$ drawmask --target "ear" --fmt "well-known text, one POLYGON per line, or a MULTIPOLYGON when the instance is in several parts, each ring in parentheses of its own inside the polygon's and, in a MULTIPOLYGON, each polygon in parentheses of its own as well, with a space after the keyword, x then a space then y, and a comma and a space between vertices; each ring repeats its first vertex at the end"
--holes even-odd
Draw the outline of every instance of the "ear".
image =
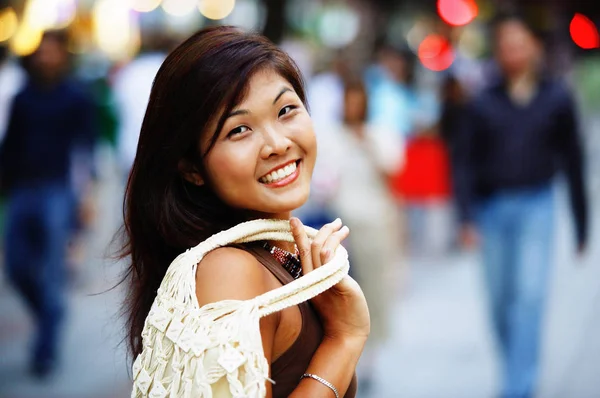
POLYGON ((181 174, 185 180, 195 185, 200 186, 204 185, 204 180, 195 165, 185 159, 181 159, 178 164, 178 169, 181 174))

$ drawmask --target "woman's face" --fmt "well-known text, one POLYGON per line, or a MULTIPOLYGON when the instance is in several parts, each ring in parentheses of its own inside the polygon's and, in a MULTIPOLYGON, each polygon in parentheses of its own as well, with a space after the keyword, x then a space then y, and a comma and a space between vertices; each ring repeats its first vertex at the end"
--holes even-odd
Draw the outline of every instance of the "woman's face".
MULTIPOLYGON (((316 141, 311 119, 302 102, 288 81, 272 70, 258 71, 250 80, 246 98, 232 110, 218 135, 217 141, 205 158, 205 167, 207 176, 217 195, 227 204, 232 207, 256 212, 258 217, 287 218, 290 212, 304 204, 308 197, 310 189, 310 182, 316 158, 316 141)), ((216 119, 202 138, 200 149, 204 154, 217 123, 216 119)))

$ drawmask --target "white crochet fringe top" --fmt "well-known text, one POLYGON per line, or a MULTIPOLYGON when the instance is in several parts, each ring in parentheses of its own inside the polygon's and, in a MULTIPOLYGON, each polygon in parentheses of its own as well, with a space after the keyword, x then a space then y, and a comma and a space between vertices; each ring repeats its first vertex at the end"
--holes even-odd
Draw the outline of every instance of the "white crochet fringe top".
MULTIPOLYGON (((217 248, 231 244, 265 240, 294 242, 288 221, 278 220, 253 220, 214 235, 178 256, 170 265, 157 293, 156 298, 146 319, 142 334, 143 350, 134 361, 132 398, 145 397, 155 398, 172 397, 197 398, 216 398, 229 397, 265 398, 269 372, 269 365, 264 355, 259 324, 260 318, 311 299, 339 282, 349 272, 348 252, 341 246, 337 249, 333 259, 319 268, 281 287, 249 300, 225 300, 200 307, 196 298, 195 279, 197 265, 207 253, 217 248)), ((309 238, 313 238, 317 231, 305 226, 309 238)))

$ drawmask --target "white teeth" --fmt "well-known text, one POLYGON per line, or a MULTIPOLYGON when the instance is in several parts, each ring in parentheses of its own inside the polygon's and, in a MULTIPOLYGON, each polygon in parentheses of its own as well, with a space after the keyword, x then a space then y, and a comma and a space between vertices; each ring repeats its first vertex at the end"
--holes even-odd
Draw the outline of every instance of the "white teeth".
POLYGON ((259 181, 263 183, 270 183, 275 182, 288 176, 294 173, 297 167, 295 163, 291 163, 286 166, 272 172, 260 178, 259 181))

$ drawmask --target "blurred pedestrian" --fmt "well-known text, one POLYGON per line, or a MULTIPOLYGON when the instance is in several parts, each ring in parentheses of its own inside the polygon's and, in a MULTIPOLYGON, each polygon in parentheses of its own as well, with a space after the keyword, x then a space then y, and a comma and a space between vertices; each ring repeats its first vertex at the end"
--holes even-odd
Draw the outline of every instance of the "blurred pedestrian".
POLYGON ((10 107, 14 97, 18 93, 22 87, 24 79, 24 73, 19 65, 11 59, 8 48, 4 45, 0 45, 0 142, 3 140, 7 125, 10 107))
MULTIPOLYGON (((442 140, 444 144, 449 162, 449 169, 450 173, 456 170, 454 163, 456 160, 456 151, 457 143, 466 115, 468 96, 466 88, 455 74, 450 74, 442 81, 441 94, 441 110, 438 128, 439 136, 442 140)), ((450 212, 452 215, 449 219, 448 227, 450 231, 448 245, 452 250, 459 248, 458 227, 454 213, 450 212)), ((453 201, 455 193, 450 194, 453 201)), ((455 208, 452 203, 451 209, 455 208)))
POLYGON ((582 154, 575 105, 571 94, 564 84, 552 78, 542 70, 543 46, 533 30, 520 17, 512 15, 499 18, 494 26, 495 55, 501 74, 500 79, 485 90, 470 104, 465 124, 457 141, 456 183, 459 208, 462 224, 462 241, 467 246, 473 246, 477 241, 481 241, 485 279, 489 295, 494 328, 500 343, 503 368, 502 397, 534 397, 538 378, 540 337, 553 256, 554 206, 553 181, 558 168, 566 173, 572 206, 578 250, 583 253, 587 240, 587 210, 582 167, 582 154))
POLYGON ((93 104, 81 85, 69 78, 68 35, 63 31, 48 31, 44 35, 38 49, 23 61, 29 77, 23 89, 15 98, 11 108, 6 136, 0 151, 0 169, 3 189, 7 196, 6 245, 5 260, 8 276, 32 312, 36 327, 36 336, 31 361, 31 371, 38 376, 46 376, 54 369, 59 355, 60 329, 65 313, 65 259, 67 244, 72 225, 73 191, 71 184, 71 157, 78 147, 88 147, 93 131, 93 104))
MULTIPOLYGON (((24 73, 21 67, 10 55, 8 47, 0 43, 0 143, 3 141, 8 121, 10 107, 15 95, 19 92, 23 84, 24 78, 24 73)), ((4 223, 5 210, 3 201, 0 201, 0 226, 3 227, 4 223)), ((1 235, 4 230, 0 230, 1 235)))
POLYGON ((446 146, 452 159, 455 150, 456 144, 466 112, 466 108, 467 96, 464 88, 456 76, 450 75, 444 79, 442 86, 442 96, 441 113, 439 123, 439 134, 446 146))
POLYGON ((376 360, 388 335, 390 302, 393 302, 394 274, 399 264, 400 217, 398 208, 387 185, 388 177, 400 166, 402 149, 401 136, 387 126, 376 126, 367 124, 368 95, 361 80, 345 81, 342 125, 329 133, 335 134, 331 147, 320 148, 331 158, 331 164, 336 166, 338 177, 331 203, 331 213, 341 217, 352 231, 349 250, 352 263, 352 271, 367 299, 371 321, 371 333, 361 360, 360 384, 363 391, 372 385, 376 360))
POLYGON ((370 104, 367 117, 368 121, 371 125, 384 125, 392 127, 397 133, 406 137, 414 132, 415 126, 415 115, 418 110, 418 98, 413 86, 414 74, 414 57, 410 51, 388 44, 384 44, 378 49, 376 63, 368 67, 364 77, 369 97, 370 104))
POLYGON ((143 40, 143 47, 141 53, 115 73, 113 80, 113 93, 117 111, 118 122, 117 145, 117 155, 125 180, 129 172, 135 157, 140 131, 147 106, 154 77, 172 45, 172 41, 166 36, 159 33, 153 34, 144 31, 143 40))
MULTIPOLYGON (((344 102, 344 81, 350 72, 349 64, 347 59, 342 52, 337 52, 329 62, 328 68, 312 77, 307 85, 307 97, 318 146, 325 148, 334 147, 337 143, 338 135, 334 133, 342 122, 344 102)), ((318 230, 331 219, 332 215, 327 205, 335 188, 338 168, 332 156, 317 156, 311 184, 310 195, 306 203, 295 212, 296 216, 302 219, 305 224, 318 230)))

